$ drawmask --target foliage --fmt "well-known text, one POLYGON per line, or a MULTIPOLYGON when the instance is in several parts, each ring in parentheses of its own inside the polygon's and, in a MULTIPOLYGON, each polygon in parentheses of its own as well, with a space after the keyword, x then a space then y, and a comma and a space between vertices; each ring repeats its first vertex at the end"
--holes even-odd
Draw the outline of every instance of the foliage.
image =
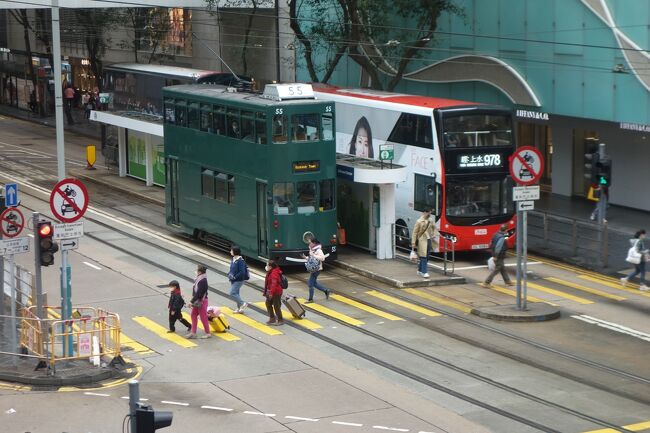
POLYGON ((299 50, 303 57, 312 82, 327 82, 344 54, 357 63, 370 78, 372 88, 392 90, 398 84, 411 61, 421 56, 424 50, 434 43, 438 20, 443 12, 463 16, 465 11, 452 0, 289 0, 290 25, 300 45, 299 50), (383 75, 391 76, 384 86, 383 75))
POLYGON ((133 50, 134 60, 137 64, 140 60, 138 57, 140 51, 147 51, 148 63, 161 59, 170 59, 174 57, 169 52, 169 47, 166 41, 171 28, 168 9, 163 7, 158 7, 154 8, 126 8, 123 12, 123 17, 122 21, 130 32, 131 39, 123 40, 118 44, 121 48, 133 50))

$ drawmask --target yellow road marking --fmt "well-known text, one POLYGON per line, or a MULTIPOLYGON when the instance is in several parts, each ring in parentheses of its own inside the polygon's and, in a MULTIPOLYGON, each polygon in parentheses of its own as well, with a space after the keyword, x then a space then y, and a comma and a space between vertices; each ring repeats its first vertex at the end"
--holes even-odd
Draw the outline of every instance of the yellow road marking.
MULTIPOLYGON (((283 316, 283 320, 287 321, 288 319, 294 323, 311 330, 319 329, 324 328, 319 324, 304 318, 300 319, 294 318, 290 312, 283 309, 282 312, 283 316)), ((262 309, 266 308, 265 302, 257 302, 253 304, 262 309)))
POLYGON ((305 307, 329 316, 341 321, 349 324, 353 326, 359 326, 365 323, 361 321, 341 313, 335 311, 327 307, 314 303, 310 303, 305 305, 306 300, 302 298, 297 299, 302 303, 305 307))
POLYGON ((613 282, 618 283, 617 279, 613 277, 606 276, 596 272, 591 271, 575 266, 573 266, 546 258, 539 257, 528 254, 529 259, 541 262, 557 268, 573 272, 579 274, 589 275, 593 277, 599 278, 613 282))
MULTIPOLYGON (((633 424, 625 425, 621 428, 631 431, 640 431, 650 429, 650 421, 644 422, 633 424)), ((619 431, 611 428, 605 428, 607 429, 602 429, 585 432, 583 433, 619 433, 619 431)))
POLYGON ((459 310, 464 313, 468 314, 471 312, 471 308, 465 305, 452 301, 448 299, 437 296, 422 290, 411 288, 402 290, 408 293, 421 297, 446 306, 459 310))
POLYGON ((593 282, 612 288, 619 290, 625 291, 629 293, 632 293, 637 295, 650 297, 650 293, 641 291, 637 289, 633 289, 628 287, 623 287, 620 281, 613 283, 599 278, 595 278, 588 275, 578 275, 578 279, 579 278, 593 282))
POLYGON ((416 305, 399 299, 389 295, 384 294, 380 292, 372 290, 374 291, 367 291, 366 294, 370 295, 410 310, 432 317, 436 317, 441 316, 441 314, 425 308, 416 305))
MULTIPOLYGON (((211 334, 226 341, 232 342, 241 340, 238 336, 234 335, 228 331, 220 333, 215 332, 211 329, 211 334)), ((189 322, 191 322, 191 316, 186 312, 182 312, 183 317, 189 322)))
POLYGON ((226 307, 222 307, 221 311, 229 317, 235 320, 239 321, 260 331, 268 335, 282 335, 283 333, 277 329, 261 323, 242 314, 235 314, 230 308, 226 307))
POLYGON ((338 301, 352 306, 360 309, 388 320, 395 321, 404 320, 399 317, 389 313, 367 305, 361 303, 340 295, 333 294, 329 297, 338 301))
POLYGON ((188 340, 180 336, 175 333, 167 333, 167 328, 166 328, 151 320, 145 317, 141 316, 137 316, 132 319, 146 329, 152 332, 162 338, 178 345, 185 348, 189 348, 198 346, 193 342, 188 340))
POLYGON ((528 282, 527 286, 534 289, 557 296, 585 305, 588 304, 593 304, 594 302, 590 300, 580 297, 565 293, 561 291, 537 284, 532 282, 528 282))
MULTIPOLYGON (((513 297, 517 297, 516 291, 514 290, 499 286, 491 285, 489 288, 496 291, 513 297)), ((550 301, 543 300, 543 299, 528 295, 527 297, 527 301, 532 302, 546 303, 553 306, 558 306, 550 301)))
POLYGON ((599 290, 568 281, 559 278, 553 277, 547 277, 544 279, 552 282, 579 290, 599 296, 611 299, 618 301, 626 300, 626 298, 624 297, 612 294, 599 290))

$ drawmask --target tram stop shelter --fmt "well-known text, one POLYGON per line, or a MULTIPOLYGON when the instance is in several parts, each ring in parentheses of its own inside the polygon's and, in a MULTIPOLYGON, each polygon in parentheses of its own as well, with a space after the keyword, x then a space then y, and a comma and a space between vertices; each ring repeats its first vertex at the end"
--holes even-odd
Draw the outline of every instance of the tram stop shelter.
POLYGON ((372 159, 337 153, 336 161, 337 175, 337 202, 339 223, 346 232, 346 240, 348 244, 360 247, 375 252, 378 259, 394 259, 395 244, 395 192, 396 184, 406 181, 408 173, 406 167, 372 159))

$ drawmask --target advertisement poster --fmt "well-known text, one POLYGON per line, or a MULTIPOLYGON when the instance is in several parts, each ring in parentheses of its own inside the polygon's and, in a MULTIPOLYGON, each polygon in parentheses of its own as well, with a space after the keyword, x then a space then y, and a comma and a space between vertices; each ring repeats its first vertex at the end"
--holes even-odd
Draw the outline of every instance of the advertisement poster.
POLYGON ((132 130, 128 130, 128 147, 127 151, 128 165, 128 174, 139 179, 146 180, 146 159, 145 134, 132 130))
POLYGON ((161 137, 152 136, 153 156, 153 181, 155 185, 165 186, 165 166, 164 143, 163 138, 161 137))

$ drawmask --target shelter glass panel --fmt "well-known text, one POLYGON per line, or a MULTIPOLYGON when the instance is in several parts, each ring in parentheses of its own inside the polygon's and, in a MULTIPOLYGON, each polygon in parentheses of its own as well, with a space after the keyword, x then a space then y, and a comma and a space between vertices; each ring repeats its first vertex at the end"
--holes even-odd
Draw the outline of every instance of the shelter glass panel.
POLYGON ((273 140, 274 143, 286 143, 288 139, 288 117, 285 115, 274 115, 272 128, 273 140))
POLYGON ((294 214, 294 208, 293 199, 294 193, 294 183, 277 183, 273 184, 273 202, 274 214, 281 215, 294 214))
POLYGON ((316 182, 310 181, 306 182, 297 182, 297 192, 298 196, 297 203, 297 214, 305 214, 314 213, 316 209, 316 182))

